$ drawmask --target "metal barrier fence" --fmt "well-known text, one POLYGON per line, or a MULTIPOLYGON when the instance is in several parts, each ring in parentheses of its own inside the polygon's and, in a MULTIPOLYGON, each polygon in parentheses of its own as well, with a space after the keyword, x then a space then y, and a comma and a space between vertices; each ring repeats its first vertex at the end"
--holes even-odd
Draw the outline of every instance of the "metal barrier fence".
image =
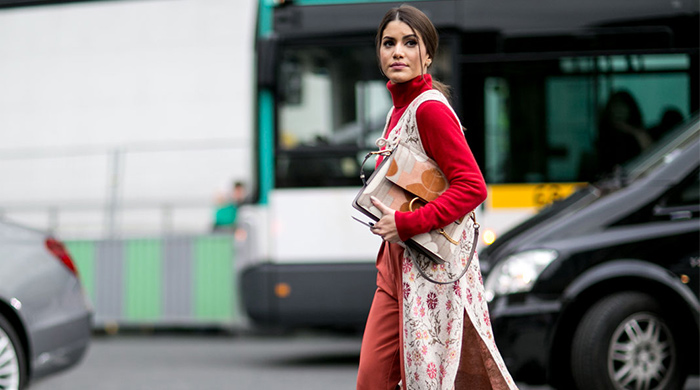
POLYGON ((151 239, 77 240, 65 242, 78 268, 86 292, 94 307, 94 327, 107 329, 121 326, 206 327, 230 327, 240 324, 242 319, 238 294, 236 270, 236 245, 232 235, 203 235, 197 236, 166 237, 151 239))
POLYGON ((98 145, 0 149, 0 182, 8 183, 0 194, 0 216, 24 225, 51 232, 63 239, 119 239, 127 237, 181 234, 196 234, 208 232, 211 226, 218 198, 227 196, 235 180, 250 183, 252 171, 251 164, 251 145, 248 137, 240 134, 236 137, 187 140, 163 140, 127 143, 120 145, 98 145))

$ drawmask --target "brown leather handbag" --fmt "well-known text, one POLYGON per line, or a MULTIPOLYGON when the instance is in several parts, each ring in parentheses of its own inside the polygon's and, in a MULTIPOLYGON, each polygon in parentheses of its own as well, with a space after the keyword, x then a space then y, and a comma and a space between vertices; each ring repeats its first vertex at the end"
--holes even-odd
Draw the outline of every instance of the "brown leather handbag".
MULTIPOLYGON (((394 149, 368 153, 362 164, 360 177, 364 185, 353 202, 352 206, 375 221, 379 220, 383 214, 371 203, 370 197, 374 196, 390 208, 400 211, 414 211, 436 199, 449 188, 449 183, 437 163, 421 152, 400 141, 394 149), (369 178, 365 180, 364 165, 372 155, 381 155, 385 158, 369 178)), ((471 219, 474 231, 473 239, 467 264, 462 273, 457 279, 446 282, 437 282, 424 274, 422 268, 416 264, 418 269, 425 278, 434 283, 444 284, 451 283, 461 278, 469 267, 476 248, 479 234, 479 226, 472 212, 442 228, 417 235, 403 243, 415 263, 416 257, 413 252, 423 255, 435 263, 440 264, 460 254, 460 241, 468 238, 467 229, 471 219)))

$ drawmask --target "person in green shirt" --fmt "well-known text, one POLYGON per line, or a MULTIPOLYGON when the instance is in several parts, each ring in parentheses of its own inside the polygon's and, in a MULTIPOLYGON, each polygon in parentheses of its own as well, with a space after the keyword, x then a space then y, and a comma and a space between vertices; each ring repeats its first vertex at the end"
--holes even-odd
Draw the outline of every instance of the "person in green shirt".
POLYGON ((218 204, 215 212, 214 219, 213 230, 217 231, 226 230, 232 230, 235 226, 238 208, 245 198, 245 187, 243 183, 239 181, 235 181, 233 188, 233 191, 230 197, 226 197, 223 201, 218 204))

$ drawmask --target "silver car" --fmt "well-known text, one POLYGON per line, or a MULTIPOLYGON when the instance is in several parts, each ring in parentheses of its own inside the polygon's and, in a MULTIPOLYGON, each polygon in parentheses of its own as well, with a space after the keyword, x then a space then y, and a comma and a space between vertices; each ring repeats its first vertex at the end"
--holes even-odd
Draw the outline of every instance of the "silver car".
POLYGON ((62 243, 43 233, 0 220, 0 390, 16 390, 25 388, 31 379, 35 379, 71 367, 80 361, 89 346, 91 333, 92 310, 80 282, 78 274, 71 258, 62 243))

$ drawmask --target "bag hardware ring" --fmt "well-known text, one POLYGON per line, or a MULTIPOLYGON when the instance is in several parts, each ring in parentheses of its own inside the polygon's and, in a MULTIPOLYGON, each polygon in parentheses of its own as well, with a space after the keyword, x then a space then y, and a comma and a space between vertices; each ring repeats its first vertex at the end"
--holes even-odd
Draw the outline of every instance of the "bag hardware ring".
MULTIPOLYGON (((458 245, 459 241, 453 239, 444 229, 445 228, 441 228, 437 231, 444 236, 447 241, 454 245, 458 245)), ((414 210, 414 205, 416 201, 421 201, 420 197, 414 197, 409 203, 409 211, 413 212, 414 210)))

